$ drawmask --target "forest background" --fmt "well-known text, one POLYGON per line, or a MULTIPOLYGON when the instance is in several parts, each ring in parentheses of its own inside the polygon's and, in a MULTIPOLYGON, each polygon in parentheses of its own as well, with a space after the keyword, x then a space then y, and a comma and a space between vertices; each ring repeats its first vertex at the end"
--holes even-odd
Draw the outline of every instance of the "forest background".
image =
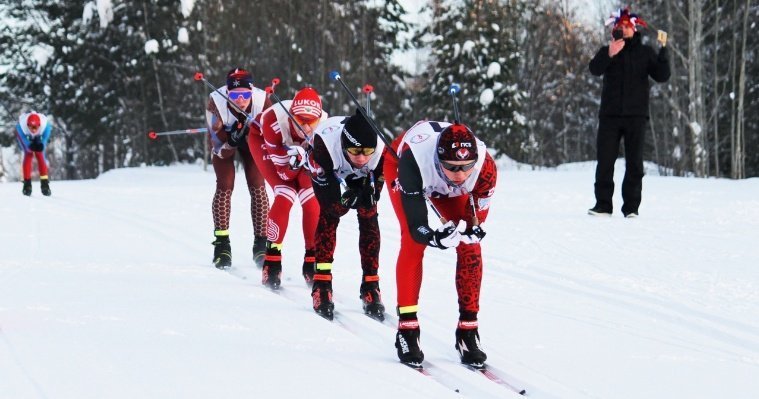
MULTIPOLYGON (((383 131, 397 136, 419 119, 452 120, 453 112, 447 89, 453 81, 461 85, 460 102, 462 118, 493 151, 538 168, 594 159, 597 116, 602 80, 588 73, 588 62, 609 39, 610 29, 602 23, 621 4, 606 0, 477 0, 389 1, 265 0, 162 0, 73 2, 60 0, 0 0, 0 181, 17 180, 21 168, 9 159, 17 154, 13 132, 19 114, 33 109, 51 116, 55 128, 48 155, 54 179, 89 179, 113 168, 203 161, 207 155, 204 135, 167 136, 156 142, 148 139, 146 132, 203 127, 208 89, 192 79, 197 70, 221 87, 227 70, 238 65, 249 69, 261 89, 279 77, 278 96, 287 100, 302 86, 312 85, 322 94, 325 107, 332 115, 352 115, 354 106, 346 93, 327 76, 337 69, 359 99, 365 83, 374 86, 370 107, 383 131)), ((645 159, 656 163, 664 175, 741 178, 759 176, 759 92, 756 24, 759 19, 759 7, 754 0, 641 0, 632 3, 632 10, 648 22, 649 28, 641 31, 645 42, 656 47, 656 30, 668 31, 672 79, 652 87, 645 159)))

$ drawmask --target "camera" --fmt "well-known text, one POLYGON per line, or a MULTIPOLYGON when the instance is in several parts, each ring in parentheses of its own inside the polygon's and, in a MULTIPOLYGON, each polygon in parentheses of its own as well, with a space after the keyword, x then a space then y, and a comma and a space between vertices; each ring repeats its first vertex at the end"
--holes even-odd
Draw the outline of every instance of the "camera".
POLYGON ((623 38, 623 32, 621 29, 617 29, 612 31, 612 37, 615 39, 613 40, 618 40, 623 38))

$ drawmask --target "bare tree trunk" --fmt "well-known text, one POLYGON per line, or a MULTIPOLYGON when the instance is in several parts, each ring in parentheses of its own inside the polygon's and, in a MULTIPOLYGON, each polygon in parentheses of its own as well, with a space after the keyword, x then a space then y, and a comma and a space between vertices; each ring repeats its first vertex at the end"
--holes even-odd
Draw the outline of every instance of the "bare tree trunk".
POLYGON ((744 108, 745 86, 746 74, 745 70, 746 62, 746 48, 748 25, 747 23, 751 0, 746 0, 743 15, 742 42, 740 55, 741 61, 739 74, 738 89, 737 123, 735 156, 736 162, 735 172, 732 178, 741 179, 745 178, 745 133, 744 108))
POLYGON ((706 126, 704 119, 703 72, 702 52, 703 32, 702 14, 703 0, 688 0, 688 78, 689 104, 688 108, 689 118, 689 125, 691 132, 691 142, 692 168, 697 177, 704 177, 706 173, 706 163, 707 157, 703 130, 706 126))
POLYGON ((720 12, 720 4, 719 0, 716 0, 715 9, 716 16, 714 17, 715 23, 714 53, 713 58, 713 96, 714 100, 712 116, 714 125, 714 143, 713 147, 714 157, 714 176, 720 177, 720 171, 719 154, 720 150, 719 141, 719 115, 720 95, 717 63, 719 52, 720 43, 719 40, 719 24, 721 23, 720 12))

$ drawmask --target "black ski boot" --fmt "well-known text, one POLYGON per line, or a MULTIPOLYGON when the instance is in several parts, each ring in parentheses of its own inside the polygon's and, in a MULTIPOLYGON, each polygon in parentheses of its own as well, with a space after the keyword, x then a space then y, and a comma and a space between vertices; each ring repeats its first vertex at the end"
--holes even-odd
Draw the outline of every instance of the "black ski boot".
POLYGON ((400 320, 396 338, 395 345, 399 359, 402 363, 415 368, 422 368, 422 363, 424 359, 424 355, 420 348, 420 328, 417 320, 400 320))
POLYGON ((216 268, 223 270, 230 268, 232 264, 231 252, 231 248, 230 241, 228 236, 217 236, 215 241, 211 242, 214 246, 214 254, 213 263, 216 268))
MULTIPOLYGON (((482 350, 477 327, 471 328, 461 328, 461 321, 456 331, 456 342, 455 347, 458 351, 463 364, 476 368, 484 368, 487 356, 482 350)), ((472 322, 463 322, 467 324, 472 322)))
POLYGON ((266 237, 259 236, 255 236, 253 245, 252 249, 253 255, 253 259, 256 266, 260 269, 263 267, 266 250, 266 245, 267 241, 266 237))
POLYGON ((50 196, 51 194, 51 190, 49 186, 49 179, 41 179, 40 181, 40 185, 41 191, 44 196, 50 196))
POLYGON ((31 179, 24 179, 23 181, 22 194, 26 196, 30 196, 32 192, 32 190, 31 179))
POLYGON ((282 270, 281 259, 282 257, 281 252, 282 244, 278 244, 270 242, 267 242, 267 247, 262 270, 262 284, 273 290, 278 290, 281 285, 281 276, 282 270))
POLYGON ((332 297, 333 290, 332 289, 331 275, 327 274, 315 274, 312 291, 313 308, 316 313, 328 320, 333 320, 334 316, 334 305, 332 297))
POLYGON ((379 287, 379 276, 375 275, 370 276, 364 276, 360 289, 360 297, 362 301, 364 313, 368 316, 379 321, 384 321, 385 316, 384 315, 385 308, 381 299, 381 293, 379 287))
POLYGON ((302 268, 302 273, 305 281, 308 286, 312 287, 314 283, 314 277, 316 266, 315 251, 312 249, 307 249, 305 252, 303 265, 302 268))

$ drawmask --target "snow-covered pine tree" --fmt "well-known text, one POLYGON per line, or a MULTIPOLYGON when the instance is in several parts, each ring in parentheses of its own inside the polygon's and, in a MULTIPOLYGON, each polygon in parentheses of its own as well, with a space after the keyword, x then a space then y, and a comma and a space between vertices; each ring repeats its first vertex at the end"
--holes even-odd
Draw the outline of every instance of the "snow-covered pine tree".
POLYGON ((520 147, 520 132, 526 122, 520 111, 523 93, 517 83, 515 73, 520 55, 510 27, 520 16, 523 5, 518 1, 508 0, 466 0, 462 2, 446 1, 433 1, 433 23, 420 37, 420 46, 429 45, 431 49, 431 65, 421 80, 430 83, 422 89, 417 118, 453 120, 453 112, 448 89, 452 83, 460 83, 461 89, 459 96, 462 122, 468 124, 479 138, 499 153, 511 153, 520 147))

